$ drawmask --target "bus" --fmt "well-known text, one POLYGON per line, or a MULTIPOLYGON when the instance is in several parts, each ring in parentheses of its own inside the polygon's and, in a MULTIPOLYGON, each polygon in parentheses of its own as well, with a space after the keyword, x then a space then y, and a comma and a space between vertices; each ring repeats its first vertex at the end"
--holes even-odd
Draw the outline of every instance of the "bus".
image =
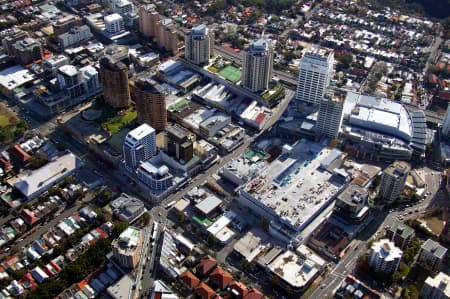
POLYGON ((176 200, 169 202, 165 207, 165 209, 168 209, 173 206, 176 202, 176 200))

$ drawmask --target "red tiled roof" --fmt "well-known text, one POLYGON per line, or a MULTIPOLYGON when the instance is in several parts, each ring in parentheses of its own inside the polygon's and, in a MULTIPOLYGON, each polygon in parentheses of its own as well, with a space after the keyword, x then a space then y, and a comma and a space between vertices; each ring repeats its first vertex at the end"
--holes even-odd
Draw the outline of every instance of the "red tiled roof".
POLYGON ((0 167, 6 172, 12 168, 12 167, 11 163, 4 159, 5 158, 0 158, 0 167))
POLYGON ((235 281, 233 281, 229 286, 230 290, 233 291, 233 290, 238 294, 237 298, 240 299, 244 298, 247 295, 248 291, 247 286, 239 282, 235 281))
POLYGON ((9 149, 10 154, 14 157, 13 158, 17 160, 22 163, 26 162, 31 158, 19 145, 15 145, 9 149))
POLYGON ((195 290, 195 293, 202 299, 213 299, 216 295, 216 294, 209 286, 202 282, 195 290))
POLYGON ((217 261, 213 258, 208 255, 201 258, 199 264, 196 266, 195 271, 195 272, 198 276, 202 276, 206 275, 212 271, 217 265, 217 261))
POLYGON ((265 119, 266 115, 263 113, 258 113, 260 114, 256 117, 255 122, 259 124, 263 122, 262 121, 265 119))
POLYGON ((31 211, 27 209, 23 209, 21 213, 22 218, 23 218, 26 223, 32 226, 33 225, 39 220, 39 218, 35 216, 35 214, 31 211))
POLYGON ((210 275, 209 277, 211 283, 217 286, 221 289, 224 289, 233 279, 231 275, 227 272, 220 268, 216 268, 210 275))
POLYGON ((193 273, 189 271, 185 271, 185 272, 179 275, 178 278, 180 280, 187 286, 191 289, 193 289, 199 285, 200 281, 193 273))
POLYGON ((258 290, 254 288, 243 298, 246 299, 262 299, 266 297, 258 290))

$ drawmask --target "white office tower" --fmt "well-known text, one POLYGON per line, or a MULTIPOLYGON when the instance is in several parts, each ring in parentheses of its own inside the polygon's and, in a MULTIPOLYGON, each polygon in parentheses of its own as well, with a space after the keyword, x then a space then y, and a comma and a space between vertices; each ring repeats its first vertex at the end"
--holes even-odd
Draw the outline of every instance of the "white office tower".
POLYGON ((318 136, 326 136, 332 138, 336 138, 338 137, 343 118, 343 108, 346 96, 345 92, 335 91, 335 93, 331 92, 325 94, 320 102, 317 121, 316 126, 316 132, 318 136))
POLYGON ((243 65, 243 70, 241 84, 243 87, 253 92, 257 92, 266 90, 272 77, 273 63, 273 48, 271 42, 265 39, 260 39, 256 41, 245 50, 243 65))
POLYGON ((156 133, 154 129, 149 125, 144 123, 127 134, 123 147, 123 153, 125 166, 128 170, 132 170, 136 169, 139 165, 141 161, 147 160, 153 156, 156 152, 156 133))
POLYGON ((214 40, 214 36, 212 32, 208 28, 205 24, 202 24, 192 28, 191 32, 188 33, 185 38, 185 56, 187 60, 197 65, 207 64, 209 60, 213 53, 214 40))
POLYGON ((447 109, 445 116, 443 120, 442 130, 442 134, 445 136, 449 136, 450 130, 450 102, 447 109))
POLYGON ((374 269, 375 272, 380 272, 390 274, 397 270, 399 264, 402 257, 403 252, 392 242, 387 239, 382 239, 372 244, 369 259, 369 266, 374 269))
POLYGON ((300 62, 299 75, 295 99, 296 101, 316 105, 318 105, 323 97, 333 75, 333 70, 334 56, 332 51, 321 49, 314 49, 303 56, 300 62))
POLYGON ((421 298, 426 299, 450 299, 450 278, 446 273, 440 272, 434 277, 429 277, 426 279, 421 291, 421 298))
POLYGON ((111 34, 119 33, 125 29, 124 21, 121 15, 114 13, 115 14, 108 15, 104 17, 105 27, 107 32, 111 34))

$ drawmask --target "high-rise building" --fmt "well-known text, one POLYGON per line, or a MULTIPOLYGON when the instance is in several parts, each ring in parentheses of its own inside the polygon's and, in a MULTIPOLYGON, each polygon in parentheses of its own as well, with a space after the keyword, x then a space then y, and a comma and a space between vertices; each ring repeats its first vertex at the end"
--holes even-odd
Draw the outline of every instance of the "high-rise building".
POLYGON ((112 245, 113 256, 122 267, 129 269, 133 269, 138 265, 141 254, 142 239, 142 234, 141 230, 135 227, 131 226, 124 230, 117 239, 113 240, 112 245))
POLYGON ((210 58, 213 54, 214 44, 214 36, 213 32, 209 30, 205 24, 202 24, 195 27, 186 35, 185 40, 185 56, 187 60, 197 65, 207 64, 210 58))
POLYGON ((271 42, 265 39, 259 39, 249 46, 245 51, 243 63, 243 69, 241 83, 243 87, 253 92, 257 92, 266 90, 272 77, 273 65, 273 48, 271 42))
POLYGON ((116 60, 109 56, 104 56, 100 61, 100 76, 103 87, 103 93, 106 104, 107 103, 113 107, 118 108, 125 108, 129 106, 131 100, 129 84, 128 77, 128 70, 125 64, 121 62, 116 60))
POLYGON ((332 138, 337 138, 340 130, 343 118, 343 108, 345 100, 346 95, 342 92, 335 91, 333 94, 325 94, 321 100, 319 105, 318 118, 317 117, 316 133, 320 136, 326 136, 332 138))
POLYGON ((403 254, 402 250, 395 246, 395 244, 387 239, 382 239, 372 244, 370 253, 369 258, 369 266, 374 269, 375 272, 392 273, 397 270, 399 264, 403 254))
POLYGON ((329 85, 331 77, 332 79, 334 57, 333 52, 322 49, 314 49, 303 56, 300 62, 299 75, 295 99, 297 101, 311 104, 318 105, 322 99, 329 85))
POLYGON ((182 43, 178 37, 177 31, 171 19, 167 18, 162 19, 156 10, 154 5, 150 4, 142 6, 139 11, 139 30, 144 36, 149 37, 153 37, 155 42, 160 48, 164 48, 169 51, 175 54, 177 54, 182 45, 182 43))
POLYGON ((137 119, 140 124, 146 123, 152 126, 157 131, 164 131, 167 122, 166 97, 166 93, 160 84, 149 78, 141 78, 131 83, 130 88, 131 96, 136 105, 137 119))
POLYGON ((122 16, 116 13, 113 14, 109 15, 108 15, 104 17, 105 27, 106 31, 111 34, 115 34, 120 32, 124 30, 125 26, 124 21, 122 16))
POLYGON ((78 70, 75 66, 71 65, 64 65, 59 67, 56 74, 59 87, 69 98, 74 99, 79 97, 88 96, 98 92, 100 88, 99 78, 97 70, 93 67, 89 65, 83 67, 78 70))
POLYGON ((426 279, 421 291, 421 298, 426 299, 450 299, 450 276, 440 271, 435 277, 429 277, 426 279))
POLYGON ((195 135, 189 132, 188 130, 177 124, 174 124, 166 127, 166 150, 168 154, 176 159, 183 164, 189 161, 193 158, 193 143, 195 140, 195 135))
POLYGON ((140 7, 139 12, 139 32, 145 36, 148 37, 154 37, 156 34, 156 25, 159 20, 159 15, 155 8, 155 5, 151 4, 147 4, 140 7))
POLYGON ((379 194, 380 198, 385 200, 391 202, 397 199, 403 190, 406 180, 411 168, 407 162, 401 161, 395 161, 384 170, 381 179, 380 190, 379 194))
POLYGON ((129 170, 133 170, 137 168, 140 162, 147 160, 156 154, 157 149, 156 146, 156 135, 155 131, 152 127, 147 124, 143 124, 129 132, 126 137, 123 147, 123 154, 125 167, 129 170))
POLYGON ((428 265, 431 271, 437 272, 441 270, 442 266, 447 254, 448 249, 437 242, 430 239, 428 239, 422 244, 417 261, 423 265, 428 265))
POLYGON ((449 136, 450 130, 450 102, 449 104, 446 111, 445 116, 443 120, 442 129, 442 134, 445 136, 449 136))
POLYGON ((395 221, 386 231, 386 236, 398 247, 403 250, 405 249, 414 235, 414 230, 410 227, 403 223, 399 221, 395 221))

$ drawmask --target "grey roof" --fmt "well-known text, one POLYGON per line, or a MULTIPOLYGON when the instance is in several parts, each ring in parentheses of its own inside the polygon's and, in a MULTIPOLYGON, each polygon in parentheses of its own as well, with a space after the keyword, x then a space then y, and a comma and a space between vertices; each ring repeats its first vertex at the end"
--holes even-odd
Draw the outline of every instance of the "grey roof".
POLYGON ((208 214, 216 208, 222 203, 222 200, 217 197, 213 195, 209 195, 209 196, 195 206, 195 207, 203 213, 206 214, 208 214))
POLYGON ((410 227, 401 222, 397 221, 395 221, 391 226, 389 229, 391 231, 399 235, 404 239, 414 234, 414 230, 410 227))
POLYGON ((428 239, 422 246, 422 250, 425 250, 432 253, 434 256, 440 259, 444 257, 447 252, 447 248, 444 247, 437 242, 433 241, 432 239, 428 239))

